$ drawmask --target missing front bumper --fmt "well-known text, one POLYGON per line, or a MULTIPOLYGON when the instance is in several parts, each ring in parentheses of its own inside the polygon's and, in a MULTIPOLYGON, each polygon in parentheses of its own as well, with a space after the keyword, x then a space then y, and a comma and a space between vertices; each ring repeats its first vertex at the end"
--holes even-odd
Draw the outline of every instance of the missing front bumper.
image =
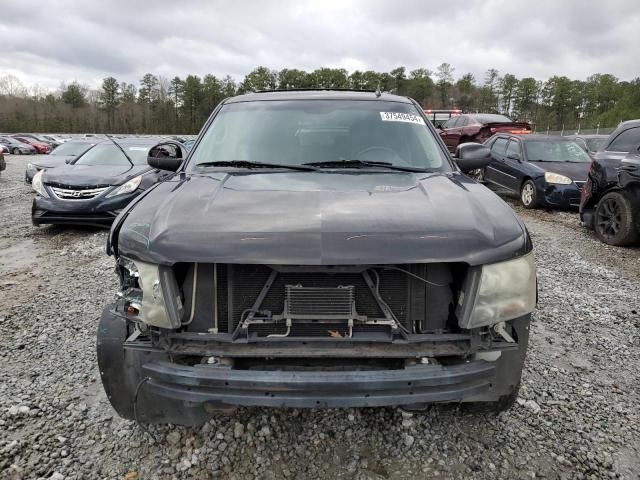
POLYGON ((495 363, 480 360, 451 366, 431 365, 416 365, 397 370, 337 371, 271 371, 237 370, 228 367, 203 365, 193 366, 184 366, 162 361, 149 362, 143 366, 143 375, 148 378, 145 388, 155 395, 194 404, 210 403, 219 408, 226 406, 244 406, 314 408, 373 407, 408 405, 424 403, 462 401, 488 392, 495 374, 495 363))

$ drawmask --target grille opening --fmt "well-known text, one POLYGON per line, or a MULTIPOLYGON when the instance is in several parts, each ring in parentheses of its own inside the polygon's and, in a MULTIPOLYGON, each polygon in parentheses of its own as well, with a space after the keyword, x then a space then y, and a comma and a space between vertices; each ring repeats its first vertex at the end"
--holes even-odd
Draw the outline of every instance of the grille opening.
MULTIPOLYGON (((353 330, 354 334, 366 332, 372 335, 390 335, 390 325, 375 324, 374 319, 385 320, 385 314, 362 273, 374 270, 378 273, 369 275, 372 281, 378 281, 379 296, 398 321, 410 334, 429 333, 451 333, 459 331, 455 314, 455 303, 469 267, 463 264, 444 264, 440 263, 387 266, 351 266, 345 267, 273 266, 277 273, 258 309, 269 317, 282 317, 287 289, 296 286, 304 287, 301 297, 307 299, 309 294, 330 292, 340 287, 352 286, 357 314, 367 318, 369 324, 359 324, 355 320, 353 330), (427 280, 426 282, 414 278, 406 272, 427 280), (388 268, 396 267, 405 271, 388 268)), ((216 315, 219 333, 233 334, 242 319, 246 318, 263 290, 273 271, 271 267, 264 265, 209 264, 198 263, 195 311, 192 322, 184 330, 195 332, 210 332, 216 315)), ((337 318, 329 322, 319 318, 313 318, 314 311, 312 302, 299 311, 309 315, 304 322, 292 321, 290 337, 345 337, 348 332, 348 323, 337 318)), ((174 267, 178 284, 182 286, 182 301, 185 307, 185 318, 190 318, 195 264, 183 263, 174 267)), ((284 320, 272 323, 252 324, 247 332, 249 336, 285 335, 287 328, 284 320)), ((327 311, 318 313, 329 314, 332 307, 325 305, 327 311)))

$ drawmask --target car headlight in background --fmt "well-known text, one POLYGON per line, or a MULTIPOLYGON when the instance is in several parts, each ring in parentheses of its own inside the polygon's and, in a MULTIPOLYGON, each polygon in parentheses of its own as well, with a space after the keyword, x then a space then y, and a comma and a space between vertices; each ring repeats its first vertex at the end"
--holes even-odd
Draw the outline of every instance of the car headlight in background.
POLYGON ((567 185, 572 183, 572 180, 566 176, 551 172, 545 172, 545 181, 550 184, 558 184, 567 185))
POLYGON ((136 190, 139 186, 142 180, 142 176, 138 176, 131 179, 120 186, 107 195, 107 198, 119 195, 124 194, 130 193, 136 190))
POLYGON ((36 173, 33 178, 32 182, 32 186, 35 191, 40 195, 45 198, 49 198, 49 195, 46 190, 42 181, 42 177, 45 170, 41 170, 36 173))
POLYGON ((530 253, 516 259, 483 266, 474 304, 469 316, 461 321, 460 326, 467 329, 490 325, 514 319, 530 313, 535 309, 536 301, 536 270, 533 254, 530 253), (461 323, 466 321, 466 325, 461 323))

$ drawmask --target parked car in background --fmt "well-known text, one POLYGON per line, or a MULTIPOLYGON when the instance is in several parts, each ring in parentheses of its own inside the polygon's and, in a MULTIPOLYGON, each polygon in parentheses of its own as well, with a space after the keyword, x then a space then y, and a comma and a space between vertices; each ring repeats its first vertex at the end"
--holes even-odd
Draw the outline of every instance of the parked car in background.
POLYGON ((8 148, 9 153, 16 155, 25 154, 36 154, 37 152, 36 148, 29 144, 21 141, 17 139, 10 136, 0 136, 0 143, 8 148))
POLYGON ((184 145, 187 150, 191 150, 195 142, 195 139, 187 139, 189 140, 185 140, 181 143, 184 145))
POLYGON ((468 142, 477 142, 482 143, 496 133, 501 133, 526 134, 531 132, 531 124, 524 122, 514 122, 507 116, 495 114, 480 114, 465 114, 455 117, 453 117, 440 127, 439 133, 450 152, 455 152, 456 147, 460 144, 468 142))
POLYGON ((574 135, 569 135, 565 137, 574 141, 580 145, 585 151, 591 155, 595 154, 606 142, 610 135, 605 135, 593 134, 587 135, 578 134, 574 135))
POLYGON ((462 114, 462 110, 458 109, 443 109, 437 110, 429 109, 425 109, 424 113, 434 126, 438 127, 442 125, 446 122, 453 117, 456 117, 462 114))
POLYGON ((34 175, 39 171, 45 169, 49 169, 61 166, 70 163, 76 158, 83 154, 95 145, 98 142, 95 140, 73 140, 65 143, 55 149, 45 156, 40 157, 28 163, 25 172, 25 182, 31 185, 34 175))
POLYGON ((598 199, 612 188, 616 187, 618 180, 618 170, 623 159, 630 153, 638 152, 640 148, 640 118, 620 123, 601 148, 593 154, 593 160, 586 185, 582 193, 580 209, 580 219, 586 227, 594 229, 594 214, 598 199))
POLYGON ((0 144, 0 153, 7 154, 11 153, 10 152, 9 147, 4 145, 1 142, 0 144))
POLYGON ((491 150, 492 159, 481 175, 484 181, 506 189, 519 195, 522 205, 526 208, 535 208, 540 206, 565 208, 578 207, 580 202, 581 189, 586 182, 591 160, 589 156, 576 142, 565 137, 540 135, 497 134, 485 143, 491 150))
POLYGON ((42 154, 46 154, 50 152, 52 148, 49 144, 34 139, 30 137, 14 135, 13 138, 23 143, 27 143, 36 149, 37 153, 42 154))
POLYGON ((55 140, 50 140, 41 135, 32 134, 28 133, 19 133, 14 136, 24 137, 33 140, 33 141, 49 145, 50 149, 54 149, 62 143, 55 140))
MULTIPOLYGON (((97 357, 103 385, 110 402, 121 416, 145 422, 201 424, 217 410, 240 406, 326 408, 401 406, 423 410, 431 402, 489 402, 495 410, 507 409, 516 398, 527 347, 531 315, 536 303, 536 277, 531 240, 524 224, 504 201, 460 172, 417 103, 405 97, 362 91, 277 91, 243 95, 223 101, 206 124, 186 166, 181 158, 149 158, 150 164, 179 174, 147 191, 119 216, 110 232, 107 250, 116 257, 121 288, 114 303, 105 307, 98 329, 97 357)), ((465 144, 458 149, 457 165, 467 170, 486 164, 490 152, 481 144, 465 144)))
POLYGON ((147 163, 148 152, 153 148, 184 158, 187 151, 177 142, 158 144, 158 139, 131 138, 133 139, 109 140, 97 144, 69 164, 50 169, 41 170, 34 175, 32 185, 37 194, 32 206, 32 221, 33 225, 50 224, 80 224, 102 226, 108 226, 127 204, 158 181, 168 176, 168 172, 152 168, 147 163))
POLYGON ((6 161, 4 155, 4 153, 1 149, 0 151, 0 171, 2 171, 6 169, 6 161))
POLYGON ((71 140, 71 138, 59 136, 60 135, 43 134, 45 135, 41 135, 42 138, 49 141, 58 143, 59 144, 65 143, 70 140, 71 140))

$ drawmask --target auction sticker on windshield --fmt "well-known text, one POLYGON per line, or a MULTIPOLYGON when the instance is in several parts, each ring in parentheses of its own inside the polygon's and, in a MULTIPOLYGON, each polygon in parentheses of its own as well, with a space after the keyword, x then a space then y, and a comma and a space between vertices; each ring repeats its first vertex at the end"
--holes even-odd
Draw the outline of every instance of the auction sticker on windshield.
POLYGON ((384 121, 400 122, 420 124, 425 125, 424 119, 418 115, 398 112, 380 112, 381 120, 384 121))

